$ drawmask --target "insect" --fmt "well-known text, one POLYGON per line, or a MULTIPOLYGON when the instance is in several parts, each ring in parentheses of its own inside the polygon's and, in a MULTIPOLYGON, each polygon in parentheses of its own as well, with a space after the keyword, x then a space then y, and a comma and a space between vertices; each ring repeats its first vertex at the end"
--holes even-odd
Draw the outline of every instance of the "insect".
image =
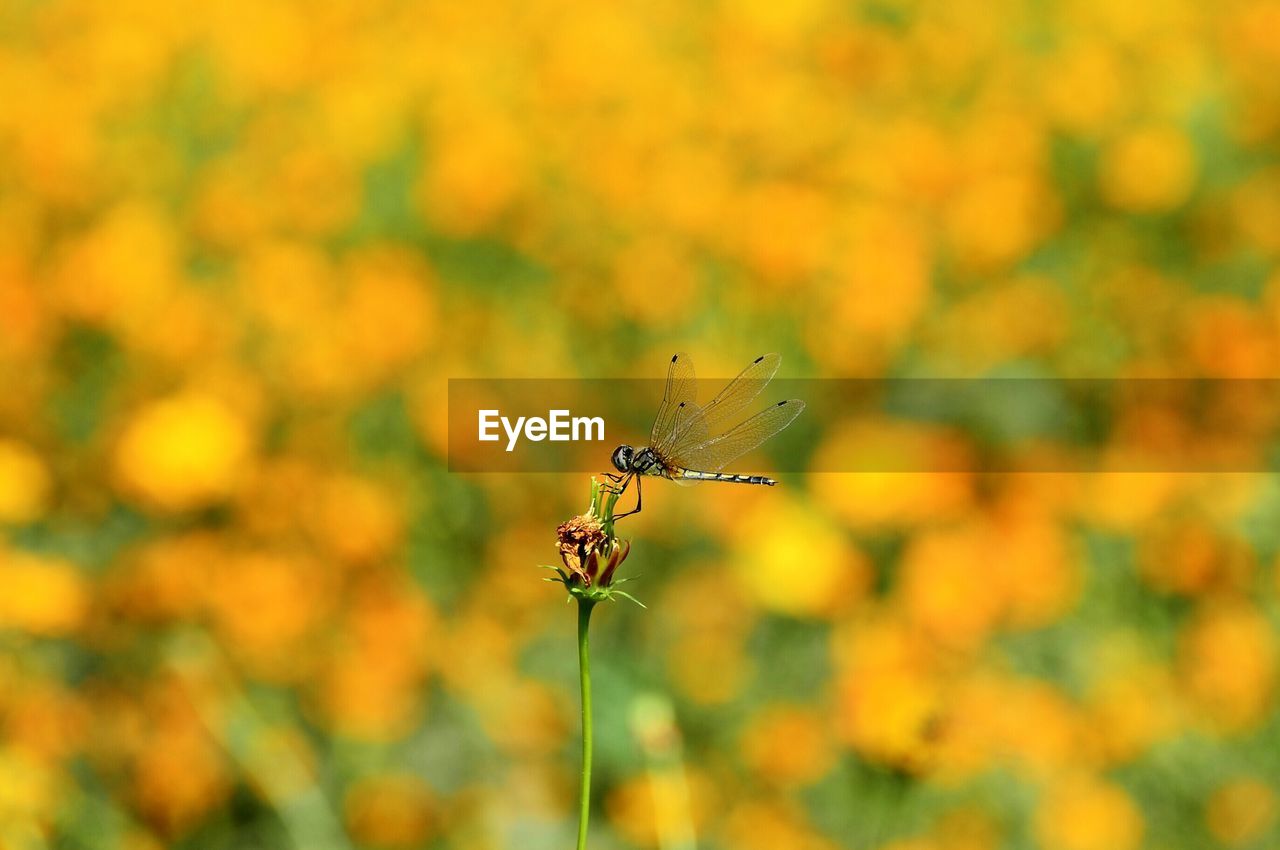
POLYGON ((758 357, 704 406, 696 403, 696 381, 690 357, 683 353, 672 356, 663 398, 652 428, 648 446, 638 449, 628 445, 617 446, 610 459, 618 474, 606 473, 619 494, 635 479, 637 488, 637 506, 627 513, 614 515, 615 520, 639 512, 642 505, 642 481, 645 476, 657 476, 683 483, 712 481, 773 486, 778 482, 762 475, 746 475, 720 472, 724 467, 787 427, 804 410, 804 401, 793 399, 779 402, 723 431, 763 390, 779 368, 781 357, 775 353, 758 357))

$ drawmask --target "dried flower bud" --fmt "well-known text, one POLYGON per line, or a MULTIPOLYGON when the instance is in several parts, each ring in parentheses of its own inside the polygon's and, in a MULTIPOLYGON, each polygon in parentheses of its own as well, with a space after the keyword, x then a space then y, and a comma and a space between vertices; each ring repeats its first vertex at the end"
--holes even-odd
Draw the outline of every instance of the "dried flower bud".
MULTIPOLYGON (((574 599, 591 604, 620 596, 641 604, 633 596, 615 587, 615 575, 618 567, 630 553, 630 542, 618 539, 613 531, 613 507, 618 497, 617 491, 601 485, 593 478, 589 511, 560 524, 557 529, 557 546, 564 568, 542 565, 558 574, 545 580, 561 583, 574 599)), ((618 579, 616 583, 620 584, 628 579, 618 579)))
POLYGON ((557 529, 558 547, 562 561, 570 572, 582 578, 584 584, 591 584, 590 577, 584 565, 589 555, 606 542, 602 523, 594 516, 588 514, 574 517, 560 525, 557 529))

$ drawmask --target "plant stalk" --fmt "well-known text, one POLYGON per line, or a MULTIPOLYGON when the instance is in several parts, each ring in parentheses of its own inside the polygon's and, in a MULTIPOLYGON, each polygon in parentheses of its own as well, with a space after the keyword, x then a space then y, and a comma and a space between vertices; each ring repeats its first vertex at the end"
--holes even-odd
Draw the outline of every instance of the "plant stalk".
POLYGON ((588 629, 594 601, 580 598, 578 602, 578 647, 582 712, 582 757, 580 803, 577 850, 585 850, 587 843, 588 822, 589 818, 593 741, 593 734, 588 629))

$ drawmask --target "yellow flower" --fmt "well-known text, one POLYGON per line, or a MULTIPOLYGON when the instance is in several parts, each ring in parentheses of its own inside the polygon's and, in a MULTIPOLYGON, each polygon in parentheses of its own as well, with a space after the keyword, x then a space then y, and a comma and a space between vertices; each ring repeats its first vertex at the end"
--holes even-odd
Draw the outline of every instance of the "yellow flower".
MULTIPOLYGON (((58 798, 61 784, 60 778, 52 767, 41 761, 19 751, 12 750, 0 747, 0 823, 12 828, 21 826, 34 827, 52 815, 58 798)), ((31 835, 32 846, 38 846, 37 839, 43 844, 43 839, 38 835, 31 835)))
POLYGON ((181 511, 204 507, 224 500, 234 492, 247 470, 250 458, 250 432, 244 418, 217 398, 193 392, 171 397, 151 404, 136 412, 126 427, 117 446, 115 460, 118 479, 123 489, 144 504, 166 511, 181 511))
POLYGON ((124 201, 104 214, 86 234, 68 244, 53 284, 53 299, 70 315, 85 321, 129 329, 140 319, 156 321, 156 308, 178 283, 179 241, 170 218, 152 205, 124 201))
POLYGON ((625 778, 610 790, 604 801, 604 809, 611 825, 630 842, 641 847, 659 847, 663 836, 670 834, 683 834, 691 830, 700 833, 714 810, 715 787, 711 779, 696 770, 665 770, 625 778), (677 818, 687 815, 693 823, 677 822, 677 818))
POLYGON ((0 586, 5 589, 0 595, 0 628, 16 629, 40 635, 57 636, 72 633, 81 625, 88 611, 90 596, 84 579, 73 563, 0 549, 0 586))
POLYGON ((1134 129, 1112 141, 1102 154, 1099 178, 1103 196, 1119 209, 1137 213, 1158 213, 1172 211, 1185 203, 1194 188, 1198 169, 1195 152, 1188 137, 1177 128, 1166 126, 1148 126, 1134 129))
POLYGON ((742 545, 735 559, 737 581, 766 609, 796 617, 829 618, 848 610, 864 597, 872 582, 872 569, 866 558, 832 522, 793 500, 781 498, 762 502, 744 522, 751 533, 737 536, 742 545))
POLYGON ((1141 844, 1144 826, 1139 810, 1127 793, 1120 788, 1097 778, 1081 776, 1067 779, 1049 788, 1040 802, 1035 815, 1035 831, 1045 850, 1131 850, 1141 844))
POLYGON ((888 420, 861 422, 851 421, 834 425, 827 437, 817 448, 810 465, 814 473, 810 478, 818 501, 832 509, 842 519, 859 529, 897 528, 957 516, 973 499, 974 478, 969 472, 898 472, 893 469, 973 469, 973 464, 962 447, 942 433, 927 428, 888 420), (823 472, 827 470, 858 471, 856 475, 823 472))
POLYGON ((501 217, 514 207, 526 190, 530 171, 528 140, 509 120, 482 113, 473 115, 449 115, 442 118, 436 138, 437 147, 426 167, 419 189, 419 198, 427 218, 437 227, 453 236, 469 236, 481 233, 495 226, 501 217))
POLYGON ((1004 268, 1024 258, 1057 224, 1057 199, 1036 173, 985 175, 959 193, 947 210, 946 228, 952 250, 962 266, 979 272, 1004 268))
POLYGON ((39 519, 46 510, 51 488, 51 481, 49 473, 41 458, 27 446, 14 440, 0 439, 0 523, 25 524, 39 519))
POLYGON ((1117 115, 1125 104, 1129 87, 1125 85, 1123 73, 1124 66, 1119 57, 1105 44, 1093 42, 1085 42, 1070 46, 1054 56, 1042 71, 1045 102, 1052 120, 1068 132, 1092 136, 1102 131, 1117 115))
POLYGON ((1122 657, 1111 659, 1104 656, 1096 666, 1100 673, 1091 684, 1087 696, 1088 725, 1093 734, 1102 758, 1112 763, 1127 763, 1139 757, 1153 745, 1176 732, 1181 722, 1180 703, 1171 671, 1141 657, 1125 657, 1128 653, 1121 652, 1122 657))
POLYGON ((827 235, 831 225, 829 203, 824 195, 805 186, 791 183, 773 183, 750 188, 743 193, 738 210, 740 221, 735 229, 739 243, 738 248, 745 263, 754 273, 775 284, 803 278, 814 273, 825 257, 827 246, 827 235))

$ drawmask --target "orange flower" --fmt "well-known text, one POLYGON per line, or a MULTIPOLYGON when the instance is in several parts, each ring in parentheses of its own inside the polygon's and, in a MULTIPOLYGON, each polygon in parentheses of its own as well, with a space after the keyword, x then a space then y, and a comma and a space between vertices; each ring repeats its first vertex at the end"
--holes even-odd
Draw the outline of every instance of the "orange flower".
POLYGON ((343 807, 346 822, 354 838, 361 843, 381 848, 408 848, 421 847, 435 833, 438 821, 437 804, 431 792, 421 780, 411 775, 380 775, 361 780, 348 790, 343 807))
POLYGON ((1209 799, 1206 806, 1205 819, 1210 832, 1222 843, 1235 846, 1246 845, 1257 840, 1270 829, 1275 820, 1277 809, 1277 795, 1271 784, 1259 779, 1246 777, 1230 781, 1218 788, 1209 799))
POLYGON ((1274 632, 1269 622, 1252 604, 1238 602, 1211 605, 1205 608, 1184 628, 1180 638, 1179 661, 1183 684, 1194 704, 1208 721, 1227 731, 1240 731, 1254 726, 1266 718, 1271 709, 1276 673, 1276 650, 1274 632))

